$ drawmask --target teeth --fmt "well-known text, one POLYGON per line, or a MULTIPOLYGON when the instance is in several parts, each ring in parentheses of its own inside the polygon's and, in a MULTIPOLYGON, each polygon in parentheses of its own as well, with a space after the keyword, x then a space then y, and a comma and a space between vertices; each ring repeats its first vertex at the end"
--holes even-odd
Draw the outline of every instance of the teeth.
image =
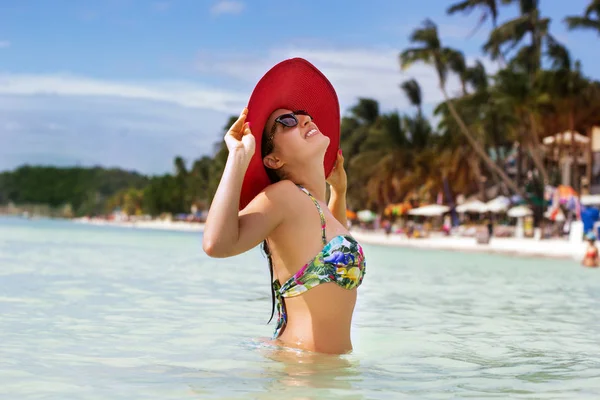
POLYGON ((311 137, 312 136, 316 134, 317 132, 317 130, 315 129, 310 130, 306 135, 305 138, 311 137))

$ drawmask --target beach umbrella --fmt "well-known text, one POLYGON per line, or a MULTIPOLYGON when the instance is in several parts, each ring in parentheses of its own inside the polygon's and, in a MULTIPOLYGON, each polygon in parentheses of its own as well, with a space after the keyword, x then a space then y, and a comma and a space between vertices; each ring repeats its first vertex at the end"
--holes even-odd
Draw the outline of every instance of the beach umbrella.
POLYGON ((470 212, 475 213, 484 213, 488 211, 486 204, 478 200, 474 200, 460 205, 456 207, 456 211, 460 213, 470 212))
POLYGON ((410 210, 407 214, 418 216, 439 216, 449 211, 450 210, 448 206, 435 204, 430 204, 432 205, 428 205, 410 210))
POLYGON ((373 211, 366 209, 367 210, 362 210, 356 213, 358 218, 361 222, 371 222, 375 220, 377 216, 373 211))
POLYGON ((504 196, 499 196, 486 203, 487 210, 494 213, 498 213, 506 211, 510 205, 510 199, 504 196))
POLYGON ((511 209, 508 210, 507 215, 512 218, 521 218, 527 216, 533 215, 533 213, 531 209, 526 206, 522 205, 511 208, 511 209))
POLYGON ((576 143, 581 144, 585 144, 589 143, 589 138, 577 132, 565 131, 566 132, 556 134, 552 136, 545 137, 542 142, 546 145, 552 145, 556 143, 565 144, 572 144, 573 138, 574 138, 576 143))
POLYGON ((581 201, 581 205, 588 206, 600 206, 600 195, 596 194, 594 195, 582 195, 580 201, 581 201))

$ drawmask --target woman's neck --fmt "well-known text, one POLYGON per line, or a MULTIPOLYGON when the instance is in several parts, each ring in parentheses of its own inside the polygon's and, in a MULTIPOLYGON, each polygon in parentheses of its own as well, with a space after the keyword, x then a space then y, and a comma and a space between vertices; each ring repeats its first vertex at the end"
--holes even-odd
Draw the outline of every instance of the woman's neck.
POLYGON ((292 172, 288 173, 288 179, 297 184, 302 186, 312 194, 317 199, 324 202, 326 201, 326 182, 324 169, 322 163, 321 165, 313 164, 313 166, 306 165, 301 167, 300 171, 297 173, 292 172))

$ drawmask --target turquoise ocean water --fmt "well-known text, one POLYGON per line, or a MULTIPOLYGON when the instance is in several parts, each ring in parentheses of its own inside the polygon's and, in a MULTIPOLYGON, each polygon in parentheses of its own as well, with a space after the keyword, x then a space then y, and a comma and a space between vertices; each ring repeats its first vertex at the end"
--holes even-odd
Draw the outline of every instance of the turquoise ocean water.
POLYGON ((364 246, 369 270, 360 289, 353 328, 354 353, 339 357, 281 350, 264 345, 260 339, 271 336, 269 279, 266 261, 258 249, 230 259, 212 260, 201 251, 201 234, 79 225, 66 221, 0 218, 0 399, 398 399, 511 398, 534 399, 600 399, 600 271, 585 269, 571 261, 364 246))

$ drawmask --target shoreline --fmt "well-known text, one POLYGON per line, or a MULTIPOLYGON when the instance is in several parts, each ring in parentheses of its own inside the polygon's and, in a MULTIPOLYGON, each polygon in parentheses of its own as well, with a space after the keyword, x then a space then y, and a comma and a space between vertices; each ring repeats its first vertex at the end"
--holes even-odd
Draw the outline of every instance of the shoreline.
MULTIPOLYGON (((349 233, 359 241, 366 244, 404 248, 431 250, 456 251, 466 253, 478 253, 501 254, 511 256, 518 256, 575 260, 581 260, 585 252, 586 242, 576 243, 570 242, 566 239, 550 239, 538 240, 527 238, 492 238, 488 244, 478 244, 475 237, 463 237, 434 235, 427 238, 407 238, 403 235, 395 234, 386 235, 380 231, 368 231, 353 229, 349 233)), ((102 219, 79 218, 72 221, 76 223, 100 226, 109 226, 133 229, 152 229, 168 231, 197 232, 202 232, 204 228, 204 223, 196 223, 184 221, 156 220, 122 221, 110 221, 102 219)))
POLYGON ((173 231, 192 232, 202 232, 204 228, 204 223, 195 223, 184 221, 160 220, 149 220, 127 221, 113 221, 97 218, 77 218, 72 220, 75 223, 99 226, 107 226, 134 229, 149 229, 173 231))
POLYGON ((478 244, 475 237, 455 237, 435 236, 427 238, 415 238, 409 239, 399 234, 387 236, 382 232, 374 232, 355 230, 350 233, 360 242, 375 245, 430 250, 456 251, 467 253, 477 253, 500 254, 512 256, 522 256, 538 258, 566 259, 579 261, 583 258, 587 243, 574 244, 565 239, 550 239, 538 240, 527 238, 492 238, 488 244, 478 244))

